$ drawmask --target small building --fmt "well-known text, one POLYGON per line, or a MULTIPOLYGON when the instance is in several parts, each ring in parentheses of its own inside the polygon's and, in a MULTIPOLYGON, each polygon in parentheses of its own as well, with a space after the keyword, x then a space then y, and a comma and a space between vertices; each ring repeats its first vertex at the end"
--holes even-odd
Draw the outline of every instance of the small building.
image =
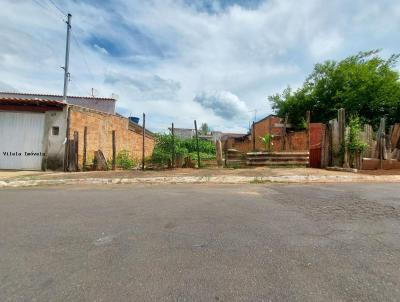
MULTIPOLYGON (((34 98, 28 93, 26 99, 22 93, 17 97, 8 93, 0 93, 0 169, 31 170, 67 170, 70 165, 72 155, 76 157, 77 170, 83 169, 85 165, 90 165, 94 158, 94 152, 99 150, 103 153, 106 160, 111 160, 113 153, 113 132, 116 154, 126 149, 133 158, 140 159, 142 152, 142 134, 143 130, 141 126, 120 115, 115 114, 115 100, 98 98, 89 101, 91 108, 56 100, 52 97, 46 98, 34 98), (71 154, 72 144, 76 150, 71 154), (97 110, 105 107, 105 111, 97 110)), ((155 142, 153 133, 145 130, 145 156, 151 156, 155 142)))
MULTIPOLYGON (((195 129, 185 128, 174 128, 174 135, 179 138, 184 139, 190 139, 194 138, 196 134, 195 129)), ((212 131, 207 134, 204 134, 199 131, 198 134, 198 138, 201 140, 205 140, 214 141, 220 140, 223 133, 219 131, 212 131)), ((171 128, 168 129, 171 131, 171 128)))
POLYGON ((195 137, 195 131, 194 129, 186 128, 174 128, 174 135, 179 138, 184 139, 190 139, 194 137, 195 137))

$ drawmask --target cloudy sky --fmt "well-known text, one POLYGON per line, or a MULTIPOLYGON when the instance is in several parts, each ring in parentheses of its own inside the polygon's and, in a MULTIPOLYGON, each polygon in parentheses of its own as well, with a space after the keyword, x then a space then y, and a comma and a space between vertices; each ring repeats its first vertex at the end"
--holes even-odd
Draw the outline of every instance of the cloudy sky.
POLYGON ((173 121, 177 127, 191 127, 194 119, 207 123, 216 130, 245 131, 256 110, 258 119, 271 112, 266 96, 282 91, 288 85, 295 88, 301 85, 315 63, 330 59, 340 59, 362 50, 381 49, 384 56, 399 52, 400 12, 400 0, 301 0, 102 0, 1 0, 0 21, 0 90, 62 94, 64 61, 66 27, 62 12, 72 14, 72 31, 70 69, 71 75, 69 95, 90 95, 91 88, 95 88, 99 96, 109 97, 113 93, 119 95, 118 112, 125 115, 139 115, 146 111, 148 118, 147 123, 152 130, 163 130, 173 121))

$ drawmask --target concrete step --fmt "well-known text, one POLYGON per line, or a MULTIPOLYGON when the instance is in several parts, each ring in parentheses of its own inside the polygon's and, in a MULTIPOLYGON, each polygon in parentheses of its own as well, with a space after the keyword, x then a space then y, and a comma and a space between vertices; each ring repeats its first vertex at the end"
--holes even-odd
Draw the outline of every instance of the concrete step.
POLYGON ((301 166, 306 166, 310 163, 307 161, 265 161, 259 161, 257 162, 247 161, 247 165, 250 166, 286 166, 290 165, 301 166))
POLYGON ((305 151, 296 151, 294 152, 250 152, 246 154, 248 158, 249 157, 265 157, 263 156, 270 157, 289 157, 296 156, 303 157, 307 157, 309 156, 309 152, 305 151))
POLYGON ((308 161, 309 159, 309 157, 308 156, 304 157, 266 157, 262 156, 264 157, 259 156, 261 157, 247 157, 247 160, 250 161, 308 161))

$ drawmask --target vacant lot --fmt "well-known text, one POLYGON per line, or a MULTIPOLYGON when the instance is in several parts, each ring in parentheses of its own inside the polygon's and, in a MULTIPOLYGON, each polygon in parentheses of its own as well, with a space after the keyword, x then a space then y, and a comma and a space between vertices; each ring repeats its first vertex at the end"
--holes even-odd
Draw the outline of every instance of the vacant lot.
POLYGON ((398 301, 400 297, 400 189, 398 184, 331 184, 326 185, 170 185, 42 188, 34 189, 9 189, 0 191, 0 301, 398 301))

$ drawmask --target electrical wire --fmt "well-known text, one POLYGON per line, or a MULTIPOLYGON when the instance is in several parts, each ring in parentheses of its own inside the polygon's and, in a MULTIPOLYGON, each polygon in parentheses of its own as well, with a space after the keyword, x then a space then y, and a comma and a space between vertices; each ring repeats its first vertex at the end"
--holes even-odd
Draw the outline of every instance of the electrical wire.
POLYGON ((78 47, 79 51, 80 51, 84 62, 92 80, 93 82, 94 80, 94 76, 89 65, 85 55, 82 47, 81 46, 79 41, 74 34, 74 33, 71 29, 72 36, 75 42, 78 47))
POLYGON ((64 16, 68 15, 52 0, 49 0, 52 5, 60 12, 62 12, 60 13, 64 16))
POLYGON ((41 0, 33 0, 37 5, 46 11, 54 17, 63 21, 64 22, 66 22, 65 18, 64 20, 65 15, 64 14, 61 18, 60 15, 55 13, 55 11, 50 9, 50 7, 41 2, 39 1, 41 0))

